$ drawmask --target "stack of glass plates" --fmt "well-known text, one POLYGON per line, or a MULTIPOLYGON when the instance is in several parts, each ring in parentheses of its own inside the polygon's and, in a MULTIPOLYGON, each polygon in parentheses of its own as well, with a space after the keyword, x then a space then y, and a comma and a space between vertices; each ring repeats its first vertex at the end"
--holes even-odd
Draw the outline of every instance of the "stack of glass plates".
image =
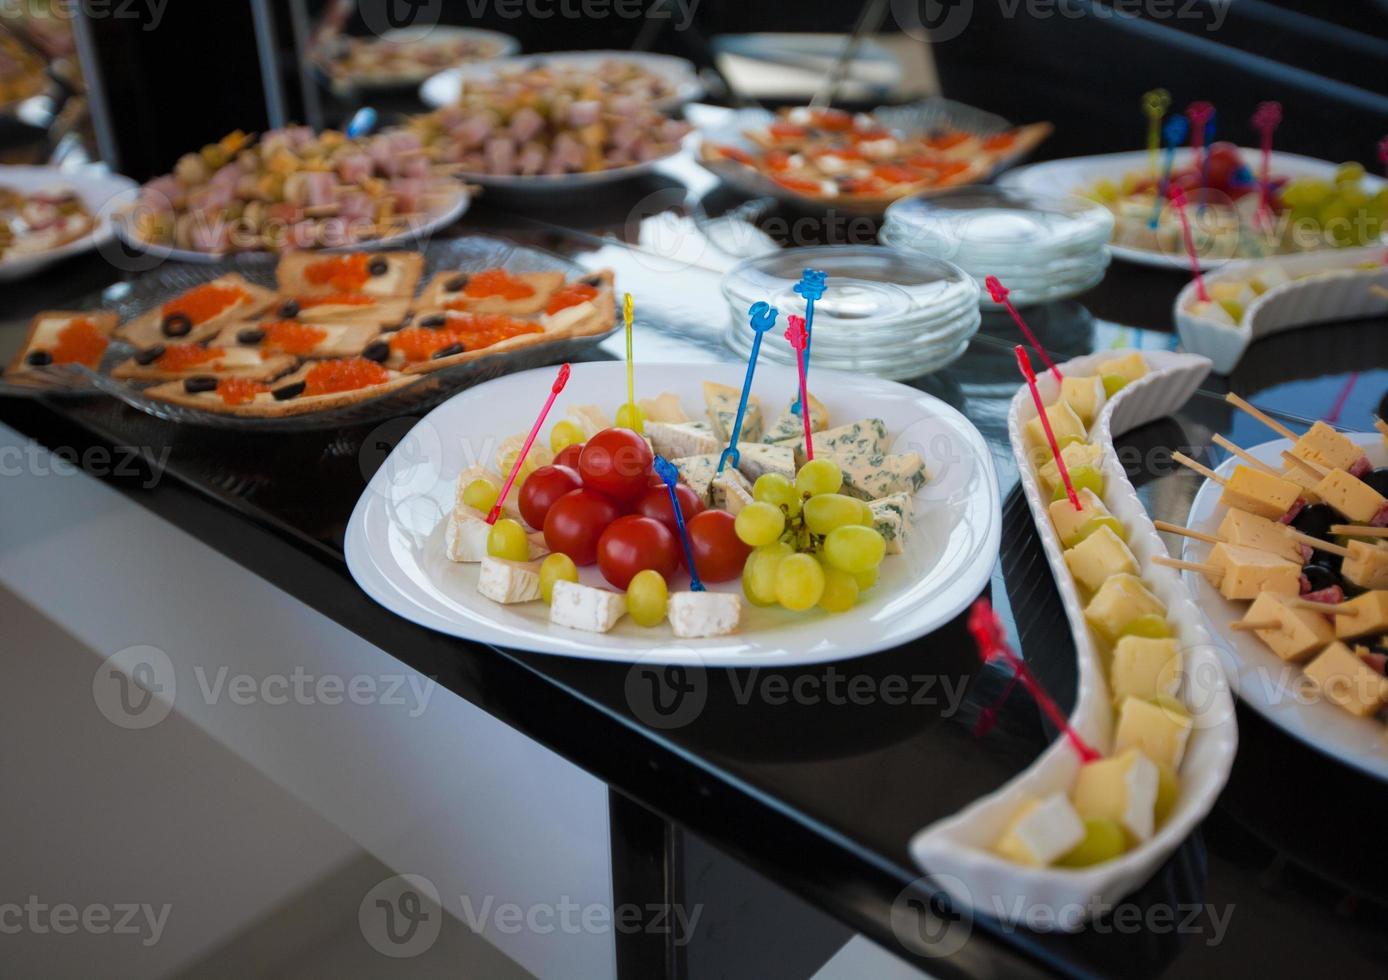
MULTIPOLYGON (((1106 207, 1079 197, 1051 196, 988 186, 961 189, 933 197, 911 197, 888 207, 878 241, 903 252, 932 256, 957 264, 982 284, 987 275, 996 275, 1008 289, 1015 305, 1042 303, 1073 296, 1094 286, 1103 278, 1110 260, 1107 244, 1113 231, 1114 217, 1106 207)), ((980 300, 989 308, 994 307, 985 289, 980 300)))
POLYGON ((981 323, 978 283, 951 262, 877 246, 835 246, 786 249, 745 260, 727 273, 721 287, 730 307, 730 323, 725 342, 744 358, 750 354, 753 338, 748 311, 755 302, 764 301, 777 308, 782 316, 762 340, 761 355, 781 363, 794 364, 794 352, 784 337, 787 314, 805 314, 805 300, 793 290, 807 268, 822 271, 827 275, 824 296, 816 302, 811 350, 812 366, 865 372, 892 379, 912 378, 937 370, 961 356, 981 323))

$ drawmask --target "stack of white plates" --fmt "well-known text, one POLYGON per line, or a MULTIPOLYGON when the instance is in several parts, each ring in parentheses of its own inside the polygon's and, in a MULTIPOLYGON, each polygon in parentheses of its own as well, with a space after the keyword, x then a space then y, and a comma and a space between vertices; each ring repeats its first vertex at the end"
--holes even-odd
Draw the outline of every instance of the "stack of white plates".
MULTIPOLYGON (((1091 288, 1103 278, 1111 257, 1107 245, 1113 230, 1113 214, 1103 206, 1079 197, 1053 196, 987 186, 959 189, 939 196, 906 198, 888 207, 878 241, 905 252, 936 257, 957 264, 982 284, 987 275, 995 275, 1010 291, 1010 298, 1015 305, 1035 304, 1070 297, 1091 288)), ((980 301, 989 308, 994 306, 985 290, 980 301)))
POLYGON ((784 337, 787 314, 805 314, 805 300, 793 289, 808 268, 827 274, 824 296, 815 303, 811 347, 811 371, 815 366, 866 372, 892 379, 912 378, 937 370, 961 356, 980 324, 978 283, 951 262, 876 246, 791 248, 748 259, 735 267, 724 277, 722 288, 730 307, 730 324, 725 338, 730 347, 744 357, 750 354, 754 334, 749 325, 749 307, 762 300, 779 310, 782 318, 764 335, 760 354, 780 363, 795 364, 794 351, 784 337))

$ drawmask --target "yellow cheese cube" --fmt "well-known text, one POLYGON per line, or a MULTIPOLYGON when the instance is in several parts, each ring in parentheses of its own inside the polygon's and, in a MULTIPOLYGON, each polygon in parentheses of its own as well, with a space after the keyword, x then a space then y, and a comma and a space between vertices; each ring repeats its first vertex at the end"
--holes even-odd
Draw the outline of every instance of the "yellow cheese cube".
POLYGON ((1303 559, 1300 545, 1290 537, 1288 525, 1242 510, 1230 508, 1217 529, 1216 536, 1229 544, 1243 546, 1271 553, 1281 558, 1301 564, 1303 559))
POLYGON ((1096 376, 1087 378, 1067 377, 1062 381, 1058 400, 1068 404, 1086 427, 1091 426, 1106 402, 1107 398, 1101 377, 1096 376))
POLYGON ((1141 616, 1147 615, 1164 616, 1166 611, 1165 606, 1134 574, 1119 574, 1108 578, 1087 605, 1084 612, 1087 620, 1100 636, 1111 642, 1117 639, 1129 623, 1141 616))
POLYGON ((1207 576, 1225 598, 1232 600, 1252 600, 1264 591, 1293 596, 1300 593, 1301 565, 1278 557, 1268 552, 1242 546, 1220 543, 1211 550, 1207 564, 1219 572, 1207 576))
POLYGON ((1083 488, 1078 490, 1076 495, 1082 507, 1077 511, 1067 496, 1052 502, 1047 509, 1058 536, 1065 547, 1073 547, 1100 527, 1107 525, 1117 533, 1122 526, 1112 516, 1103 502, 1091 489, 1083 488))
POLYGON ((1031 866, 1047 866, 1078 845, 1085 835, 1084 825, 1068 798, 1061 792, 1041 800, 1030 799, 1023 803, 994 847, 995 852, 1011 861, 1031 866))
POLYGON ((1179 770, 1192 726, 1189 714, 1176 708, 1129 696, 1121 703, 1115 736, 1114 751, 1119 752, 1136 747, 1149 759, 1158 764, 1168 766, 1174 771, 1179 770))
POLYGON ((1352 440, 1323 421, 1318 421, 1296 441, 1291 451, 1293 455, 1331 469, 1348 469, 1364 454, 1363 449, 1352 440))
POLYGON ((1288 463, 1281 473, 1283 478, 1301 487, 1301 495, 1309 504, 1322 502, 1316 492, 1321 477, 1315 475, 1301 467, 1288 463))
POLYGON ((1335 615, 1334 636, 1343 639, 1354 638, 1388 632, 1388 591, 1377 590, 1366 592, 1341 604, 1346 613, 1335 615))
MULTIPOLYGON (((1101 464, 1103 454, 1101 446, 1080 442, 1072 442, 1062 449, 1061 456, 1069 472, 1086 465, 1098 468, 1101 464)), ((1044 450, 1037 448, 1034 452, 1038 461, 1037 475, 1043 486, 1048 497, 1053 495, 1062 482, 1060 476, 1058 467, 1047 446, 1044 450)))
MULTIPOLYGON (((1067 403, 1061 401, 1046 408, 1046 415, 1058 446, 1063 447, 1069 442, 1087 442, 1088 434, 1087 428, 1076 413, 1067 403)), ((1039 416, 1027 422, 1025 426, 1025 433, 1028 440, 1032 445, 1040 447, 1050 447, 1039 416)))
POLYGON ((1350 554, 1344 558, 1341 570, 1344 577, 1361 588, 1375 590, 1388 588, 1388 548, 1380 544, 1373 544, 1358 540, 1351 540, 1348 545, 1350 554))
POLYGON ((1075 808, 1084 819, 1107 819, 1118 822, 1131 842, 1140 842, 1151 838, 1155 823, 1155 808, 1159 776, 1157 765, 1135 748, 1111 758, 1088 763, 1080 768, 1072 795, 1075 808))
POLYGON ((1124 573, 1136 575, 1139 569, 1136 559, 1126 544, 1109 526, 1100 527, 1075 546, 1064 552, 1064 559, 1076 581, 1090 591, 1097 591, 1110 575, 1124 573))
POLYGON ((1342 469, 1335 469, 1327 473, 1316 486, 1315 491, 1322 501, 1331 506, 1353 522, 1364 523, 1371 521, 1388 502, 1385 498, 1371 487, 1342 469))
POLYGON ((1100 363, 1095 370, 1099 376, 1113 376, 1122 378, 1126 382, 1134 381, 1148 374, 1147 364, 1140 353, 1136 352, 1117 358, 1113 358, 1100 363))
POLYGON ((1295 483, 1239 463, 1229 478, 1221 497, 1221 502, 1230 507, 1241 509, 1274 520, 1280 518, 1301 495, 1301 490, 1295 483))
POLYGON ((1114 702, 1121 705, 1127 698, 1151 699, 1159 695, 1172 696, 1179 690, 1182 658, 1175 639, 1123 636, 1117 642, 1114 648, 1109 677, 1111 692, 1114 702))
POLYGON ((1388 700, 1388 680, 1342 643, 1336 641, 1305 667, 1305 673, 1327 699, 1358 717, 1373 716, 1388 700))
POLYGON ((1262 592, 1252 603, 1242 621, 1249 623, 1276 623, 1273 627, 1254 630, 1255 635, 1266 644, 1273 653, 1283 661, 1299 663, 1323 648, 1334 639, 1334 630, 1325 616, 1312 610, 1298 608, 1290 604, 1288 596, 1262 592))

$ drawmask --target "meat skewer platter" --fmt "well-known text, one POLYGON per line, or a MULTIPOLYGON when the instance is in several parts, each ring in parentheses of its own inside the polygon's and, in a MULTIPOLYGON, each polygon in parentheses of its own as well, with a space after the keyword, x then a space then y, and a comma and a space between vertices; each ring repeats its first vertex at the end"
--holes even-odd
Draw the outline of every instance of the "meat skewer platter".
POLYGON ((68 173, 53 167, 0 166, 0 281, 10 281, 29 276, 65 258, 97 248, 112 239, 111 210, 133 199, 137 185, 127 178, 98 172, 68 173))
POLYGON ((1388 676, 1388 468, 1388 423, 1377 420, 1378 431, 1344 433, 1321 421, 1302 432, 1293 431, 1232 394, 1231 403, 1268 425, 1276 440, 1242 448, 1219 436, 1214 441, 1231 456, 1213 471, 1192 460, 1183 460, 1206 479, 1195 498, 1185 526, 1166 525, 1162 528, 1186 538, 1180 567, 1203 613, 1240 697, 1279 727, 1328 755, 1388 781, 1388 676))
POLYGON ((274 267, 226 268, 168 265, 110 290, 86 309, 42 311, 33 319, 28 337, 0 380, 7 394, 102 393, 163 419, 206 426, 255 430, 333 427, 426 405, 467 384, 503 373, 569 358, 616 329, 614 286, 609 270, 588 271, 556 255, 480 236, 431 244, 425 252, 287 253, 274 267))
POLYGON ((387 31, 378 36, 360 37, 334 33, 322 37, 314 47, 312 58, 327 77, 335 93, 346 94, 367 90, 384 90, 418 86, 440 71, 461 63, 485 61, 512 55, 519 49, 519 42, 507 34, 483 29, 443 25, 434 25, 425 30, 406 28, 387 31))

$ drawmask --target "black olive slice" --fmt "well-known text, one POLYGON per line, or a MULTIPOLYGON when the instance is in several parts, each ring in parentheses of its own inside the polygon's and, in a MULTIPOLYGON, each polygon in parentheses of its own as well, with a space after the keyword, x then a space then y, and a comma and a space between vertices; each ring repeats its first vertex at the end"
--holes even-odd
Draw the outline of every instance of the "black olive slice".
POLYGON ((144 366, 148 366, 165 354, 166 348, 164 344, 157 344, 143 350, 139 351, 134 355, 134 359, 137 364, 144 366))
POLYGON ((26 359, 26 363, 32 366, 45 366, 50 365, 53 361, 52 355, 48 352, 43 350, 34 350, 27 355, 26 359))
POLYGON ((443 314, 437 314, 421 319, 418 326, 434 329, 446 326, 447 322, 447 316, 443 314))
POLYGON ((286 319, 293 319, 298 317, 301 312, 300 304, 295 300, 290 299, 281 305, 278 312, 281 318, 286 319))
POLYGON ((462 291, 467 285, 470 280, 469 276, 465 274, 461 274, 451 278, 444 283, 444 287, 445 291, 453 293, 462 291))
POLYGON ((431 355, 433 359, 439 359, 458 354, 465 353, 467 348, 461 343, 454 343, 436 351, 431 355))
POLYGON ((195 394, 215 391, 218 384, 218 378, 211 376, 195 376, 185 379, 184 384, 185 391, 190 394, 195 394))
POLYGON ((389 261, 381 256, 373 259, 369 263, 367 269, 368 273, 374 277, 384 276, 389 270, 389 261))
POLYGON ((276 401, 285 401, 296 397, 302 394, 306 387, 305 382, 301 381, 286 385, 272 390, 272 395, 276 401))
POLYGON ((174 313, 165 317, 160 328, 166 337, 182 337, 187 335, 191 332, 193 325, 192 321, 187 315, 180 313, 174 313))
POLYGON ((239 331, 236 336, 238 343, 245 345, 256 345, 262 342, 265 336, 265 330, 257 328, 248 328, 239 331))
POLYGON ((383 340, 378 340, 367 345, 363 350, 361 356, 369 360, 379 363, 383 363, 390 357, 390 347, 389 343, 383 340))

